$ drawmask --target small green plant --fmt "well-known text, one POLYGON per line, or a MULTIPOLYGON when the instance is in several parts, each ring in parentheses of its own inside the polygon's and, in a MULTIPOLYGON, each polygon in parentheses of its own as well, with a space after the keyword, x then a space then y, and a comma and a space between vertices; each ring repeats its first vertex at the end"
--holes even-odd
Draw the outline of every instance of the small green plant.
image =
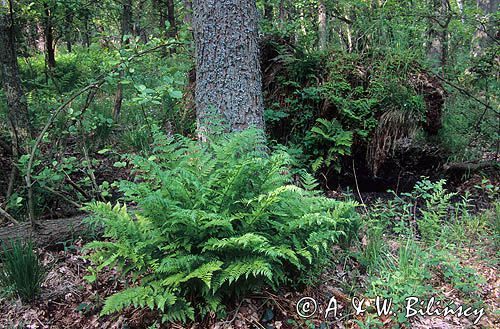
POLYGON ((478 191, 482 192, 483 196, 486 199, 491 202, 497 200, 500 194, 500 188, 498 185, 494 185, 491 181, 491 180, 487 178, 483 178, 480 184, 478 184, 474 186, 478 191))
MULTIPOLYGON (((403 305, 406 298, 410 296, 418 296, 422 297, 427 296, 432 292, 432 287, 426 283, 431 277, 428 263, 421 261, 426 259, 427 255, 423 249, 410 237, 400 242, 401 244, 398 249, 398 254, 394 255, 388 252, 381 256, 379 263, 379 270, 370 277, 368 290, 366 294, 370 297, 381 297, 385 299, 391 299, 394 305, 403 305)), ((401 323, 408 322, 402 311, 398 311, 396 315, 396 320, 401 323)))
POLYGON ((40 292, 42 284, 47 274, 47 270, 42 264, 33 250, 33 245, 31 241, 26 242, 12 241, 9 243, 2 243, 3 252, 0 259, 2 264, 0 271, 0 285, 7 291, 11 291, 18 295, 22 300, 28 302, 33 300, 40 292))
POLYGON ((366 243, 360 256, 360 263, 366 267, 367 267, 369 271, 378 265, 384 252, 386 247, 385 242, 383 236, 384 228, 379 225, 375 225, 368 228, 365 237, 366 243))
POLYGON ((484 278, 477 274, 475 270, 472 268, 462 265, 459 259, 449 252, 449 250, 439 250, 432 248, 428 251, 427 263, 436 271, 441 272, 446 281, 450 283, 458 290, 464 294, 473 297, 476 301, 481 297, 477 294, 479 285, 486 282, 484 278))
MULTIPOLYGON (((280 151, 268 152, 260 132, 248 130, 240 133, 219 135, 202 144, 182 137, 169 138, 156 130, 153 153, 148 156, 136 156, 129 159, 137 178, 135 182, 125 181, 119 185, 127 200, 137 203, 139 211, 130 214, 124 206, 101 203, 92 204, 87 208, 94 214, 90 222, 104 226, 105 235, 110 241, 96 241, 87 246, 95 251, 92 258, 99 270, 106 266, 116 266, 123 275, 130 274, 135 285, 108 298, 101 314, 113 313, 131 305, 157 310, 163 315, 163 321, 186 321, 209 313, 223 315, 224 301, 263 287, 276 288, 284 284, 295 285, 307 282, 310 275, 329 258, 332 244, 341 241, 356 216, 353 203, 337 201, 320 196, 314 190, 306 190, 292 184, 289 154, 280 151)), ((306 186, 313 188, 316 184, 308 177, 306 186)))
POLYGON ((350 131, 345 131, 340 123, 335 119, 330 121, 320 118, 316 119, 316 125, 311 129, 310 133, 306 138, 307 143, 311 145, 313 158, 311 165, 313 172, 317 172, 324 166, 327 170, 332 166, 336 172, 340 172, 341 168, 341 164, 340 161, 343 156, 351 154, 351 148, 353 141, 353 133, 350 131))
POLYGON ((415 197, 423 200, 425 204, 421 211, 422 217, 418 222, 419 229, 422 237, 426 242, 434 242, 440 236, 443 224, 442 222, 448 214, 448 211, 451 204, 451 200, 457 193, 448 193, 444 186, 446 181, 443 179, 436 182, 432 182, 426 179, 424 179, 415 185, 413 193, 415 197))

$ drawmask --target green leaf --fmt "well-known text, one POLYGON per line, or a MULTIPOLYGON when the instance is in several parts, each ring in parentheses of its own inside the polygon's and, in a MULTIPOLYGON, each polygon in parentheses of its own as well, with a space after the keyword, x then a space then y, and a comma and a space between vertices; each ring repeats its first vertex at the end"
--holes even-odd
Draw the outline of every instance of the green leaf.
POLYGON ((171 90, 173 91, 169 91, 170 98, 171 97, 175 99, 179 99, 182 98, 182 94, 183 95, 181 91, 177 90, 171 90))

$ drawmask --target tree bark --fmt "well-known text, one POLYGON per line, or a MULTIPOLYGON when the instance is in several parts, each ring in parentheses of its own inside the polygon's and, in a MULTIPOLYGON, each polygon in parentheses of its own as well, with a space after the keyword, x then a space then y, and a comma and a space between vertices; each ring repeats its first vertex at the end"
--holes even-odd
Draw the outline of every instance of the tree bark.
POLYGON ((285 1, 287 0, 280 0, 279 5, 279 13, 280 27, 283 27, 287 18, 286 4, 285 1))
POLYGON ((320 50, 325 50, 327 46, 328 39, 327 16, 327 9, 324 0, 319 0, 318 7, 318 46, 320 50))
POLYGON ((12 143, 11 151, 12 159, 12 167, 5 197, 7 200, 11 196, 16 178, 18 175, 16 163, 24 152, 23 148, 26 143, 31 133, 27 101, 22 88, 17 60, 15 34, 13 11, 11 6, 13 2, 9 2, 9 6, 0 5, 0 56, 2 85, 7 102, 8 112, 8 121, 12 143))
POLYGON ((477 22, 478 26, 474 35, 473 42, 473 46, 472 53, 474 57, 481 56, 484 52, 484 48, 487 47, 496 36, 495 28, 491 22, 491 17, 499 8, 499 0, 476 0, 477 8, 482 12, 477 18, 477 22))
POLYGON ((162 31, 162 35, 164 35, 167 37, 175 37, 177 33, 177 28, 175 14, 175 5, 173 0, 159 0, 157 6, 158 4, 160 30, 162 31), (168 31, 164 34, 165 29, 165 25, 168 20, 169 26, 168 31))
POLYGON ((270 0, 265 0, 264 3, 264 18, 270 21, 273 19, 273 6, 270 0))
POLYGON ((89 11, 85 9, 83 14, 84 20, 83 18, 84 23, 83 40, 85 47, 90 47, 91 41, 91 33, 89 27, 90 15, 89 11))
POLYGON ((22 154, 22 148, 24 143, 28 137, 30 132, 29 115, 27 101, 22 88, 17 60, 13 17, 12 12, 8 13, 3 12, 5 8, 0 8, 0 37, 0 50, 1 72, 3 89, 6 97, 8 109, 8 119, 11 132, 12 144, 12 152, 16 161, 18 156, 22 154))
MULTIPOLYGON (((147 28, 141 26, 140 16, 138 19, 132 19, 130 20, 134 22, 132 25, 132 33, 134 36, 138 36, 143 43, 147 43, 148 41, 148 37, 147 28)), ((138 1, 137 3, 137 7, 136 12, 139 13, 139 17, 144 11, 144 7, 145 3, 144 1, 138 1)))
POLYGON ((44 8, 45 18, 44 27, 45 47, 47 64, 50 70, 56 67, 55 53, 54 36, 53 30, 51 10, 46 3, 44 8))
POLYGON ((174 0, 166 0, 167 14, 167 18, 170 26, 166 36, 171 37, 171 38, 176 37, 177 33, 177 28, 176 24, 175 11, 174 0))
POLYGON ((459 11, 461 18, 462 23, 465 23, 464 10, 464 1, 466 0, 456 0, 459 11))
MULTIPOLYGON (((167 38, 175 38, 177 35, 177 29, 175 13, 175 6, 173 0, 159 0, 158 4, 160 17, 160 27, 161 35, 167 38), (168 30, 166 30, 166 24, 167 20, 169 24, 168 30)), ((162 51, 163 57, 166 57, 168 53, 166 47, 162 51)), ((176 52, 174 48, 170 48, 169 51, 171 54, 176 52)))
POLYGON ((196 50, 196 78, 195 99, 199 133, 202 137, 210 128, 207 120, 212 120, 214 115, 223 122, 229 131, 235 131, 245 129, 251 126, 264 129, 263 110, 262 81, 260 63, 258 28, 258 15, 255 0, 193 0, 194 13, 193 18, 194 35, 196 50))
MULTIPOLYGON (((128 43, 128 39, 124 41, 124 37, 131 34, 132 30, 132 0, 123 0, 122 5, 121 33, 121 38, 120 42, 122 45, 128 43)), ((112 116, 113 115, 114 122, 118 122, 120 115, 122 106, 123 96, 123 87, 121 83, 124 77, 125 71, 120 69, 119 76, 119 81, 117 86, 117 90, 115 95, 115 99, 112 116)))
POLYGON ((444 78, 444 72, 447 59, 447 39, 448 31, 447 29, 451 18, 449 14, 450 10, 448 3, 448 0, 432 0, 432 6, 434 14, 430 21, 429 30, 429 36, 428 57, 431 63, 431 66, 437 70, 441 71, 441 74, 444 78))
POLYGON ((192 1, 190 0, 184 0, 184 10, 185 14, 184 19, 184 23, 188 24, 190 27, 192 24, 192 1))
POLYGON ((70 11, 65 13, 67 18, 64 30, 65 30, 65 36, 67 49, 68 53, 72 53, 73 39, 73 35, 72 30, 73 32, 73 28, 74 12, 70 11))
MULTIPOLYGON (((85 218, 85 215, 77 216, 63 219, 45 220, 40 222, 38 227, 35 231, 28 222, 22 223, 19 225, 0 227, 0 242, 7 242, 13 240, 19 239, 23 241, 30 239, 39 247, 50 247, 76 237, 90 228, 81 221, 85 218)), ((99 234, 99 231, 95 232, 99 234)))

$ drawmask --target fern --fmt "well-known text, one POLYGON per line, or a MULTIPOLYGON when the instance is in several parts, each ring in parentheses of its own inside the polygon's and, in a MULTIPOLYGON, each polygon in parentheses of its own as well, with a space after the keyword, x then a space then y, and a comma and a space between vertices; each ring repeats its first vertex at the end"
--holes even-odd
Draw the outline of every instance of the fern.
POLYGON ((109 314, 130 306, 150 308, 163 314, 163 320, 184 322, 211 312, 222 314, 226 300, 267 286, 275 288, 284 284, 293 284, 305 279, 310 272, 325 259, 333 243, 339 242, 355 217, 354 204, 335 201, 321 196, 315 190, 317 184, 311 176, 303 175, 303 188, 291 184, 290 156, 283 151, 268 152, 261 132, 247 130, 242 132, 219 136, 203 144, 181 137, 168 138, 159 132, 155 133, 155 147, 149 156, 134 156, 130 158, 137 180, 119 183, 125 200, 139 205, 136 212, 128 211, 125 206, 97 203, 87 206, 91 213, 90 222, 104 227, 105 242, 91 242, 87 247, 94 251, 92 258, 98 271, 105 266, 116 266, 121 273, 132 275, 133 286, 108 298, 101 313, 109 314))
POLYGON ((335 119, 330 121, 320 118, 316 119, 316 125, 311 129, 307 139, 307 143, 310 144, 317 156, 312 160, 311 165, 313 172, 318 172, 323 167, 329 168, 332 167, 338 172, 340 172, 341 166, 340 161, 343 156, 351 154, 351 147, 353 143, 353 132, 344 130, 341 124, 335 119))

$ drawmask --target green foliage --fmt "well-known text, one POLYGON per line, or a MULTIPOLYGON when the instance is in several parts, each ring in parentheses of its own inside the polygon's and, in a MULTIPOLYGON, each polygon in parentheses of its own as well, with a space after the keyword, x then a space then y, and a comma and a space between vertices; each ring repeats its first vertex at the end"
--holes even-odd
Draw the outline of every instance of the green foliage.
POLYGON ((486 282, 484 278, 477 274, 475 270, 469 267, 462 265, 460 260, 454 255, 447 250, 441 250, 430 248, 427 262, 432 266, 434 271, 437 272, 443 276, 447 282, 460 291, 463 295, 467 296, 476 302, 480 299, 478 288, 478 286, 486 282))
POLYGON ((344 131, 340 123, 336 120, 328 121, 324 119, 318 118, 316 126, 311 129, 310 133, 306 138, 306 145, 312 149, 311 152, 315 158, 311 165, 312 171, 317 173, 323 166, 327 168, 333 167, 336 172, 340 172, 341 168, 340 160, 342 156, 349 155, 351 154, 351 150, 353 134, 349 131, 344 131), (319 152, 323 152, 323 154, 319 154, 319 152))
MULTIPOLYGON (((370 279, 367 295, 371 297, 381 297, 385 299, 392 299, 394 305, 404 305, 406 298, 410 296, 417 296, 424 298, 431 295, 432 287, 427 283, 431 276, 429 265, 423 261, 427 255, 415 241, 411 237, 401 241, 396 257, 391 253, 386 253, 380 258, 379 269, 370 279)), ((396 318, 399 323, 408 322, 404 315, 404 311, 401 308, 397 313, 396 318)))
MULTIPOLYGON (((319 196, 316 192, 291 185, 290 157, 282 151, 267 153, 262 134, 251 129, 243 132, 215 137, 205 144, 180 137, 168 138, 156 131, 153 153, 147 157, 135 156, 131 158, 137 178, 135 182, 121 182, 120 187, 127 200, 136 203, 139 210, 129 213, 124 206, 99 203, 87 207, 93 214, 91 223, 104 226, 107 241, 94 242, 87 246, 95 251, 93 258, 98 270, 106 266, 117 266, 123 275, 131 274, 135 286, 106 300, 102 315, 118 311, 129 305, 156 309, 164 313, 164 320, 183 321, 212 312, 220 314, 224 310, 223 301, 266 286, 276 288, 284 284, 298 284, 305 281, 312 270, 326 258, 332 244, 340 241, 356 216, 353 203, 345 203, 319 196)), ((313 188, 314 184, 309 176, 308 187, 313 188)))
POLYGON ((435 242, 440 237, 443 224, 452 206, 452 200, 456 193, 448 193, 445 187, 446 181, 444 180, 433 182, 424 177, 423 179, 415 184, 414 188, 411 192, 398 195, 392 191, 394 198, 385 202, 379 202, 374 205, 374 210, 371 215, 374 221, 390 228, 394 233, 409 236, 416 235, 420 235, 425 242, 435 242))
MULTIPOLYGON (((370 145, 386 144, 386 138, 394 139, 393 144, 398 139, 411 136, 413 131, 417 131, 423 121, 426 107, 423 99, 410 84, 410 74, 414 74, 417 68, 407 64, 415 60, 411 52, 395 52, 387 56, 375 53, 370 56, 334 51, 328 54, 316 51, 308 51, 300 46, 288 47, 270 42, 268 46, 280 54, 273 60, 274 66, 269 67, 277 70, 273 82, 267 84, 267 92, 272 95, 280 95, 271 99, 265 112, 269 134, 278 141, 303 148, 303 165, 312 166, 315 172, 328 176, 331 170, 341 172, 341 159, 350 155, 351 150, 370 145)), ((378 157, 381 150, 373 150, 367 154, 375 153, 378 157)), ((377 161, 369 156, 368 161, 377 161)))
POLYGON ((425 206, 421 211, 422 217, 418 222, 418 226, 423 239, 428 242, 434 242, 441 235, 442 221, 448 213, 451 199, 457 193, 447 193, 446 189, 444 188, 445 180, 441 180, 434 183, 427 180, 424 180, 417 183, 414 188, 414 194, 417 198, 421 198, 425 202, 425 206))
POLYGON ((53 71, 49 72, 46 66, 44 55, 40 54, 19 61, 20 74, 25 83, 26 91, 34 96, 41 96, 50 97, 51 92, 64 93, 70 92, 90 79, 95 78, 110 69, 109 61, 113 55, 110 51, 94 46, 86 49, 79 47, 72 53, 62 53, 57 55, 57 65, 53 71))
POLYGON ((8 243, 2 241, 2 254, 0 258, 2 265, 0 268, 0 285, 7 291, 11 291, 18 295, 23 301, 30 302, 40 294, 41 286, 47 274, 47 270, 42 264, 33 250, 34 247, 31 241, 24 243, 20 241, 11 241, 8 243))
MULTIPOLYGON (((461 200, 456 200, 456 194, 447 192, 444 180, 433 182, 425 178, 416 183, 412 192, 403 194, 385 202, 380 201, 371 209, 369 218, 364 221, 364 237, 361 242, 361 250, 354 255, 366 269, 369 276, 366 294, 373 297, 379 296, 392 299, 394 305, 402 304, 408 296, 430 297, 434 289, 430 283, 437 279, 453 286, 463 298, 480 306, 479 286, 485 283, 485 279, 472 268, 464 264, 460 257, 464 247, 472 247, 475 241, 487 239, 495 236, 495 209, 473 215, 469 211, 471 200, 466 194, 461 200), (417 241, 418 231, 422 241, 417 241)), ((400 323, 407 323, 403 313, 399 312, 394 319, 400 323)))
POLYGON ((382 258, 387 248, 386 243, 383 236, 384 230, 383 226, 372 223, 367 225, 366 234, 366 241, 364 247, 362 251, 358 257, 359 262, 369 270, 367 271, 375 271, 379 265, 382 258))

